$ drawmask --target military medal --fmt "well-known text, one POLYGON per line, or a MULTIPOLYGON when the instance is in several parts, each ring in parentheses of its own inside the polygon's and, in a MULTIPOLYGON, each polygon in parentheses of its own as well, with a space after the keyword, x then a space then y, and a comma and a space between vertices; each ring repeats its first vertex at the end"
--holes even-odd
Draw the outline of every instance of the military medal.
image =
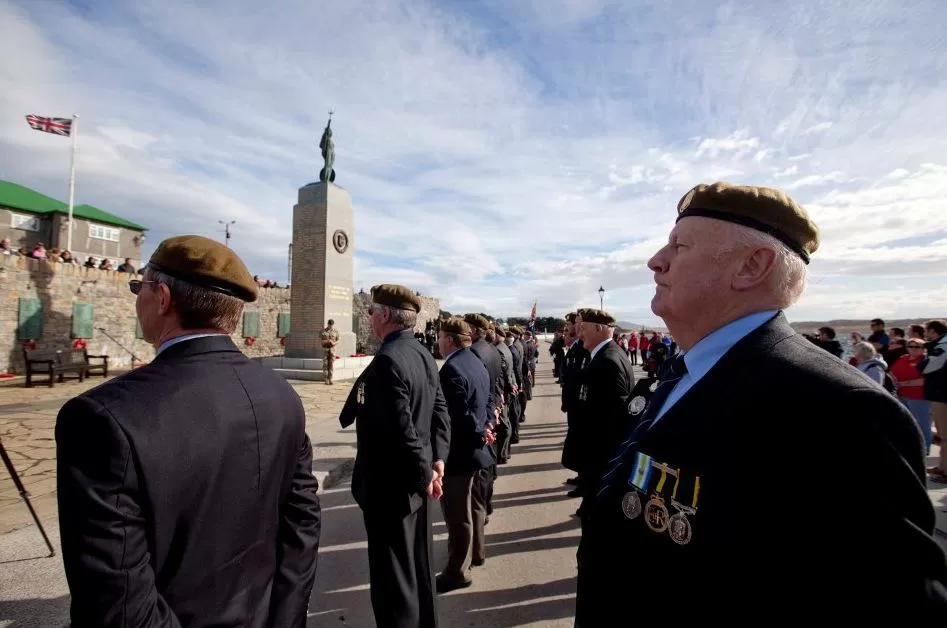
POLYGON ((360 382, 358 386, 357 395, 357 403, 360 405, 364 405, 365 401, 365 382, 360 382))
POLYGON ((687 515, 693 515, 696 513, 700 484, 699 476, 695 478, 694 492, 691 507, 677 502, 672 495, 672 504, 678 512, 670 518, 668 529, 668 533, 672 540, 679 545, 686 545, 692 540, 692 527, 687 515))
POLYGON ((580 386, 578 398, 582 401, 586 401, 588 393, 588 387, 585 383, 580 386))
POLYGON ((636 490, 630 490, 624 495, 622 502, 622 512, 629 520, 633 520, 642 514, 642 506, 640 496, 636 490))
POLYGON ((636 416, 640 414, 645 408, 647 404, 645 397, 641 396, 636 396, 630 401, 628 406, 628 410, 631 415, 636 416))
POLYGON ((651 497, 644 509, 645 516, 644 519, 646 524, 653 532, 662 533, 668 528, 669 514, 661 494, 667 478, 667 473, 668 469, 666 465, 659 464, 661 475, 657 486, 654 493, 651 497))
POLYGON ((633 520, 640 516, 642 512, 642 503, 639 491, 643 493, 647 491, 649 481, 652 468, 652 462, 650 456, 637 451, 634 464, 630 475, 628 479, 628 484, 634 488, 626 493, 622 500, 622 512, 628 519, 633 520))
POLYGON ((652 392, 652 393, 656 391, 659 384, 659 383, 656 379, 656 381, 652 383, 649 387, 650 392, 652 392))

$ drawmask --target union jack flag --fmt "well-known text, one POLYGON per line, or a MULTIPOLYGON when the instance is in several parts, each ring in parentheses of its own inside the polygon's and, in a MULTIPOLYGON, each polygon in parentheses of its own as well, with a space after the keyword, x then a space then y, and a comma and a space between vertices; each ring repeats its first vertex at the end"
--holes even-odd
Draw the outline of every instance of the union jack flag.
POLYGON ((73 120, 68 118, 58 118, 44 117, 31 114, 25 117, 30 127, 36 130, 68 137, 71 133, 73 120))

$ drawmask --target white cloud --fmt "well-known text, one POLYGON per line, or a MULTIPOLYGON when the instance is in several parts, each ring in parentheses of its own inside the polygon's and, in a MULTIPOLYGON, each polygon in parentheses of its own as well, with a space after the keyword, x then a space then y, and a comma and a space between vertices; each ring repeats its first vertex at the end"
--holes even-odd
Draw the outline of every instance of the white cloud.
POLYGON ((597 302, 598 285, 606 286, 606 305, 621 318, 649 322, 650 274, 644 263, 666 237, 678 199, 694 184, 719 179, 784 186, 808 207, 822 230, 823 244, 812 265, 812 289, 797 308, 810 319, 849 310, 867 317, 912 284, 924 297, 894 298, 898 308, 947 309, 947 295, 921 283, 940 284, 947 257, 941 232, 947 194, 947 132, 932 124, 947 107, 947 87, 933 79, 947 71, 947 46, 929 25, 940 17, 936 2, 905 11, 895 0, 875 2, 856 13, 815 1, 756 8, 695 0, 637 5, 606 0, 494 0, 446 5, 428 0, 354 0, 331 3, 285 0, 263 5, 248 0, 85 2, 82 10, 35 11, 36 0, 0 0, 5 44, 18 55, 0 64, 0 104, 0 176, 64 199, 69 140, 29 131, 24 114, 81 115, 77 199, 152 227, 146 254, 164 236, 185 231, 220 237, 218 220, 237 220, 232 243, 258 274, 283 280, 296 189, 314 179, 321 165, 317 145, 329 107, 334 107, 338 183, 351 192, 356 210, 357 287, 395 280, 442 298, 446 309, 526 315, 535 297, 547 314, 597 302))

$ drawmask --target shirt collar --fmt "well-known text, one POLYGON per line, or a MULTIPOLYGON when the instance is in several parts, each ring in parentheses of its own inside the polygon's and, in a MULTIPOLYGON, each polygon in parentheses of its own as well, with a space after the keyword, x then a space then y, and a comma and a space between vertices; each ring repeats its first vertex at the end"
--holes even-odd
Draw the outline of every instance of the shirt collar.
POLYGON ((704 376, 735 344, 776 315, 779 310, 767 310, 748 315, 735 320, 716 330, 702 339, 684 354, 683 358, 687 367, 687 371, 696 381, 704 376))
POLYGON ((458 348, 449 355, 448 356, 445 360, 445 364, 461 352, 465 350, 465 348, 458 348))
POLYGON ((590 360, 594 358, 598 351, 602 349, 605 345, 612 341, 611 337, 601 342, 591 351, 590 356, 590 360))
POLYGON ((160 345, 156 351, 155 355, 156 357, 162 352, 173 345, 193 339, 214 336, 221 336, 226 334, 214 333, 198 333, 194 334, 187 334, 167 340, 160 345))

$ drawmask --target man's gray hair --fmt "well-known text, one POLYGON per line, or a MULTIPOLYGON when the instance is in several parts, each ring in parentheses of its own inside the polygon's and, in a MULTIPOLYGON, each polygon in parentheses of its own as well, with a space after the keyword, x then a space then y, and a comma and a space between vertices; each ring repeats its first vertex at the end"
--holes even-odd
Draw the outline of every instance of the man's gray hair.
POLYGON ((412 329, 416 326, 418 313, 413 310, 407 310, 376 303, 374 307, 381 307, 387 309, 390 313, 392 323, 405 329, 411 328, 412 329))
POLYGON ((760 231, 740 225, 724 223, 730 230, 727 240, 727 245, 720 251, 721 255, 738 250, 763 246, 773 249, 776 253, 776 267, 770 278, 770 288, 776 301, 773 305, 781 309, 787 308, 796 302, 805 291, 807 276, 807 266, 801 257, 776 238, 760 231))
POLYGON ((241 299, 173 277, 150 267, 146 267, 146 278, 168 286, 174 310, 179 316, 182 329, 216 329, 231 334, 235 331, 242 315, 244 303, 241 299))
POLYGON ((877 354, 875 347, 871 343, 863 341, 855 344, 853 347, 853 354, 859 358, 870 358, 877 354))

